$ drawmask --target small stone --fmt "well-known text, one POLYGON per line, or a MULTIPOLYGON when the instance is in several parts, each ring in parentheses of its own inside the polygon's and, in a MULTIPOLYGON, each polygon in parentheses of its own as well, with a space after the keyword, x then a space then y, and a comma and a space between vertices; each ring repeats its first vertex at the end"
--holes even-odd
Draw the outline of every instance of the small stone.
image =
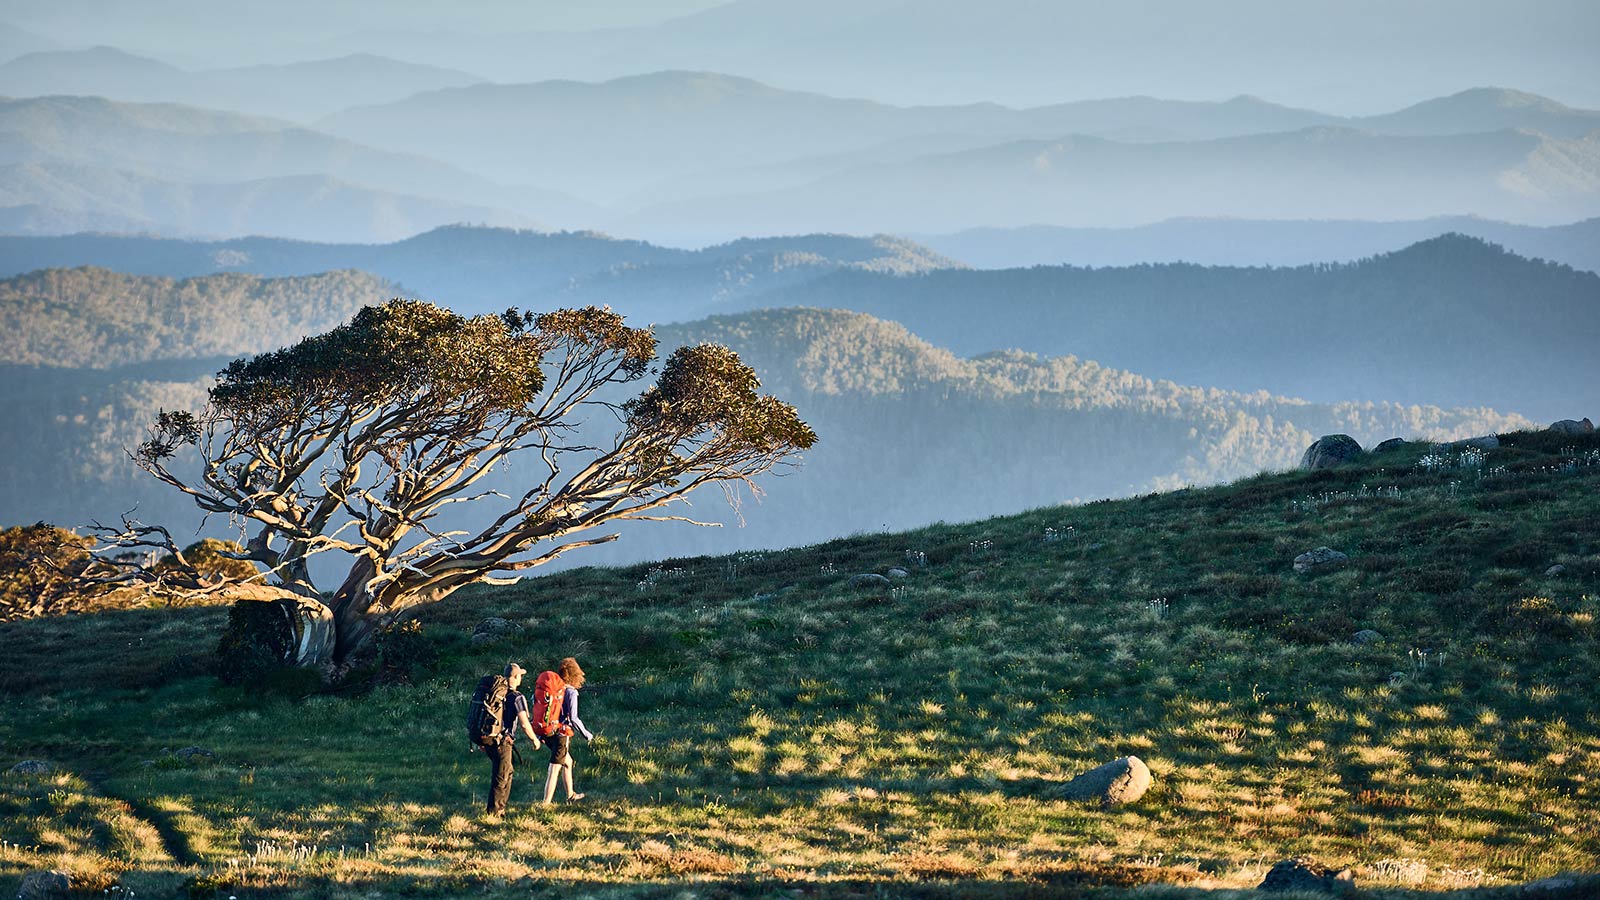
POLYGON ((1594 434, 1595 428, 1593 423, 1588 417, 1581 420, 1573 420, 1569 419, 1557 421, 1549 427, 1549 431, 1563 434, 1576 435, 1594 434))
POLYGON ((10 770, 11 774, 32 775, 47 775, 52 773, 54 768, 49 762, 38 760, 25 760, 14 765, 10 770))
POLYGON ((887 576, 892 579, 903 579, 909 577, 909 572, 903 568, 895 567, 887 570, 887 576))
POLYGON ((875 573, 863 573, 852 576, 848 582, 848 586, 852 588, 883 587, 891 584, 889 578, 875 573))
POLYGON ((1369 629, 1363 629, 1355 634, 1352 638, 1353 643, 1364 646, 1372 644, 1383 640, 1383 636, 1379 632, 1369 629))
POLYGON ((1305 573, 1315 571, 1326 571, 1344 567, 1349 561, 1349 557, 1345 554, 1327 547, 1320 547, 1299 555, 1293 560, 1293 568, 1296 573, 1305 573))
POLYGON ((211 751, 205 748, 198 746, 188 746, 175 751, 171 754, 174 758, 189 761, 199 758, 214 758, 215 754, 211 751))
POLYGON ((1353 872, 1348 868, 1336 871, 1303 858, 1284 859, 1273 866, 1257 889, 1270 892, 1313 891, 1344 895, 1353 894, 1355 886, 1353 872))
POLYGON ((1557 577, 1563 575, 1566 570, 1565 565, 1557 564, 1549 567, 1544 573, 1545 577, 1557 577))
POLYGON ((1406 441, 1399 438, 1392 438, 1381 442, 1374 447, 1372 451, 1375 454, 1383 453, 1402 448, 1406 445, 1406 441))
POLYGON ((55 870, 30 872, 22 878, 18 889, 17 900, 55 900, 68 897, 71 892, 70 879, 66 873, 55 870))
POLYGON ((1106 806, 1114 806, 1134 802, 1144 795, 1152 784, 1152 777, 1148 767, 1137 756, 1127 756, 1097 767, 1072 779, 1059 790, 1059 796, 1066 800, 1097 801, 1106 806))
POLYGON ((1303 455, 1300 467, 1304 469, 1323 469, 1339 465, 1357 458, 1363 453, 1360 444, 1348 435, 1342 434, 1321 436, 1308 447, 1303 455))
POLYGON ((963 580, 968 583, 977 583, 986 579, 987 574, 984 570, 978 569, 973 569, 964 574, 963 580))

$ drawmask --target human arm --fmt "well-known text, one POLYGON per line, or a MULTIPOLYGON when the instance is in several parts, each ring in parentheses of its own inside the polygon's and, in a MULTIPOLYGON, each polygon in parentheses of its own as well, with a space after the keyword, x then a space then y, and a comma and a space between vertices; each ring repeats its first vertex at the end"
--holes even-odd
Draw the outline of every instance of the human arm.
POLYGON ((565 692, 564 701, 563 718, 566 723, 570 725, 588 741, 594 740, 594 736, 585 726, 578 714, 578 689, 568 686, 565 692))

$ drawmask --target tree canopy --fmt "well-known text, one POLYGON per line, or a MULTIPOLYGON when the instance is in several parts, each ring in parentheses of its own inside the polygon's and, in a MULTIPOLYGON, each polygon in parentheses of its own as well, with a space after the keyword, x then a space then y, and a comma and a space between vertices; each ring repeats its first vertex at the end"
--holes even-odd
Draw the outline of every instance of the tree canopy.
MULTIPOLYGON (((590 308, 466 318, 429 303, 399 299, 363 309, 348 323, 280 350, 236 361, 220 372, 203 411, 163 411, 133 457, 148 473, 190 496, 203 511, 228 517, 249 533, 245 557, 261 570, 248 581, 270 582, 318 607, 325 601, 307 566, 314 555, 335 551, 351 556, 351 568, 326 604, 331 614, 330 643, 300 661, 345 661, 362 650, 376 631, 468 584, 534 568, 578 548, 612 540, 617 534, 586 535, 606 523, 642 519, 686 519, 659 511, 711 482, 747 481, 812 445, 817 437, 789 404, 759 393, 759 380, 731 349, 712 345, 679 348, 656 371, 656 382, 632 399, 619 402, 613 388, 651 375, 657 342, 650 329, 632 328, 610 309, 590 308), (510 456, 536 453, 543 463, 514 496, 483 488, 483 479, 510 456), (441 531, 436 521, 452 504, 496 504, 489 524, 469 531, 441 531), (591 444, 595 414, 613 416, 612 440, 591 444), (181 475, 190 445, 198 448, 199 477, 181 475)), ((170 545, 160 530, 129 521, 109 537, 126 547, 170 545)), ((151 570, 130 568, 122 578, 151 579, 151 570)))

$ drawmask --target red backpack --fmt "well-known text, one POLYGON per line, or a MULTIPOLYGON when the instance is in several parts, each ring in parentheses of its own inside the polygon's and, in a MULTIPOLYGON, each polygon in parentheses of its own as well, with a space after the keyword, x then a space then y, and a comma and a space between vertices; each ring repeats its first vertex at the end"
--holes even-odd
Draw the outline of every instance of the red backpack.
POLYGON ((533 691, 532 728, 541 737, 549 737, 559 733, 571 735, 571 727, 560 723, 566 686, 564 681, 559 674, 553 671, 543 671, 536 677, 533 691))

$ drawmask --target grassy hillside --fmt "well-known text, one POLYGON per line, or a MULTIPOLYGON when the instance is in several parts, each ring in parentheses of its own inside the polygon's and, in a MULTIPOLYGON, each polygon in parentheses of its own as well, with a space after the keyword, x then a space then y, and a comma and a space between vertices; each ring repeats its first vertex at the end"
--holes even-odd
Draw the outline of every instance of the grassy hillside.
MULTIPOLYGON (((60 768, 49 776, 0 775, 0 891, 28 868, 63 867, 88 889, 199 897, 548 896, 808 895, 1041 896, 1154 882, 1191 888, 1252 888, 1276 859, 1296 853, 1355 870, 1359 884, 1391 891, 1494 887, 1592 866, 1600 856, 1597 614, 1600 610, 1600 438, 1520 433, 1483 455, 1410 445, 1350 468, 1256 477, 1227 485, 891 534, 861 535, 788 551, 563 572, 510 587, 467 591, 423 615, 420 634, 392 643, 391 663, 433 661, 367 694, 311 694, 298 678, 233 690, 203 673, 222 611, 153 609, 0 625, 0 763, 43 758, 60 768), (582 805, 530 807, 538 756, 527 753, 504 821, 483 817, 486 761, 465 752, 460 722, 474 679, 511 658, 539 668, 575 652, 592 674, 583 716, 603 739, 576 749, 582 805), (1130 752, 1150 764, 1156 785, 1139 803, 1109 811, 1052 798, 1062 779, 1130 752), (1348 567, 1318 576, 1293 573, 1295 555, 1323 544, 1350 554, 1348 567), (466 636, 488 614, 523 624, 522 633, 475 648, 466 636), (890 589, 848 587, 850 575, 907 567, 890 589), (1364 646, 1351 640, 1363 628, 1383 636, 1364 646), (214 756, 173 754, 195 744, 214 756)), ((1544 897, 1592 896, 1594 880, 1544 897)), ((1177 886, 1144 897, 1190 896, 1177 886)))

